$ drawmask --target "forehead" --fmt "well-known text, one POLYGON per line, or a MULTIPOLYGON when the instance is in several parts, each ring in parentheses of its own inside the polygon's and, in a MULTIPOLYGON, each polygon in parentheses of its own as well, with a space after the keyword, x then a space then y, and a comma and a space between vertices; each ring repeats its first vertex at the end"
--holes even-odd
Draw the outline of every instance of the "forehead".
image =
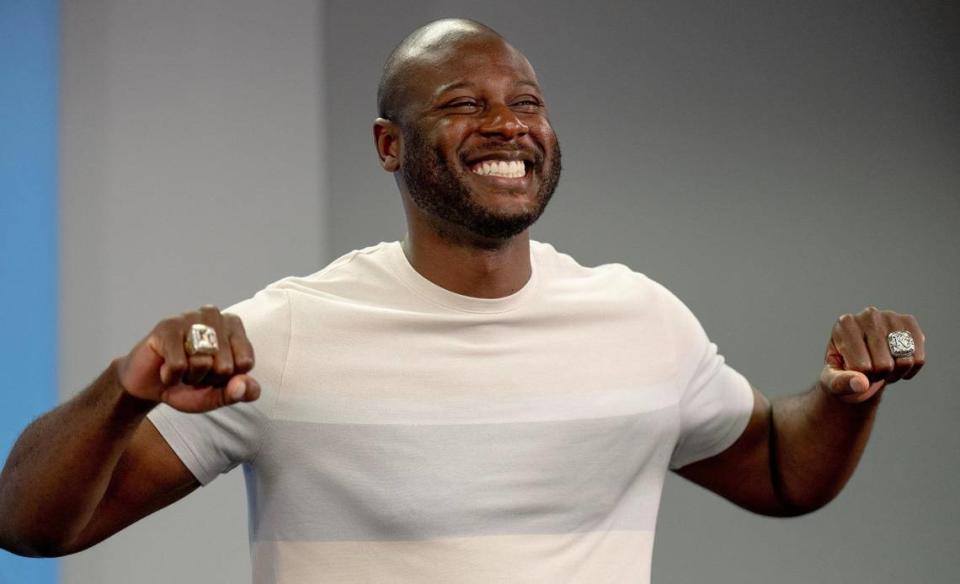
POLYGON ((539 87, 534 70, 526 58, 518 51, 501 39, 494 37, 482 37, 460 40, 454 43, 426 48, 412 59, 408 86, 409 96, 415 101, 428 100, 452 86, 483 86, 494 83, 518 84, 539 87))

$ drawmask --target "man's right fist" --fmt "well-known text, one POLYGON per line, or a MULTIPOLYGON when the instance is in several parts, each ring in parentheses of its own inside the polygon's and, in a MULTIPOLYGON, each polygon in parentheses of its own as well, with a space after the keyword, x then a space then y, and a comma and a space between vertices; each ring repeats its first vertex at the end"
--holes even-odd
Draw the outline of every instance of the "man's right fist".
POLYGON ((166 319, 157 324, 148 336, 135 346, 128 355, 118 360, 117 367, 120 383, 129 394, 145 400, 162 401, 179 410, 187 412, 203 412, 241 401, 253 401, 260 396, 260 385, 247 373, 254 367, 254 353, 239 317, 228 313, 222 313, 215 306, 204 306, 198 310, 166 319), (193 324, 202 324, 215 329, 219 347, 214 354, 187 354, 185 341, 193 324))

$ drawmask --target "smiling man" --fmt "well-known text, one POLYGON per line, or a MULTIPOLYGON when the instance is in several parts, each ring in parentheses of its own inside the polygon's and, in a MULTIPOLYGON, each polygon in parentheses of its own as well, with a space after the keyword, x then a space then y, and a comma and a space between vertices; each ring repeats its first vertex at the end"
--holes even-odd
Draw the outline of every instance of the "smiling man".
POLYGON ((497 33, 474 22, 442 21, 414 32, 389 56, 378 92, 379 117, 374 126, 375 143, 384 169, 395 174, 406 212, 409 236, 404 243, 404 251, 417 271, 448 290, 472 296, 501 297, 520 289, 530 276, 529 241, 526 231, 543 213, 560 179, 560 151, 533 68, 522 54, 505 42, 497 33), (463 281, 463 263, 470 265, 470 282, 463 281), (495 270, 500 276, 491 279, 484 274, 495 270))
POLYGON ((249 492, 254 579, 256 583, 351 582, 579 582, 591 584, 649 581, 654 529, 665 474, 671 469, 749 510, 779 517, 807 513, 831 501, 850 477, 867 441, 884 387, 915 375, 924 363, 924 337, 913 317, 872 308, 839 318, 829 333, 824 366, 808 392, 770 402, 725 362, 690 311, 664 287, 622 265, 584 267, 551 246, 529 240, 528 228, 541 216, 560 178, 560 149, 536 75, 525 57, 489 28, 470 20, 441 20, 413 32, 391 55, 384 69, 373 136, 381 164, 397 180, 408 222, 408 237, 349 253, 311 276, 283 279, 225 312, 209 306, 163 321, 80 395, 35 422, 21 436, 4 469, 0 491, 0 544, 24 555, 63 555, 85 549, 241 464, 249 492))

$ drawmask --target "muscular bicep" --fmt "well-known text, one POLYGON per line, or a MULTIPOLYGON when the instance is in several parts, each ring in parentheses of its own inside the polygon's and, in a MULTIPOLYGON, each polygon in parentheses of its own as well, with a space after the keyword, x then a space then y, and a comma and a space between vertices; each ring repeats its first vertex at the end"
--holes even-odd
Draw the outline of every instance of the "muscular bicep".
POLYGON ((754 405, 747 427, 733 445, 715 456, 689 464, 677 470, 678 474, 748 510, 767 515, 782 516, 788 513, 777 497, 772 478, 770 460, 770 404, 766 397, 754 388, 754 405))
POLYGON ((200 484, 175 453, 149 419, 144 419, 136 431, 130 443, 119 460, 106 492, 90 522, 68 549, 67 553, 77 552, 96 544, 146 516, 175 502, 196 489, 200 484))

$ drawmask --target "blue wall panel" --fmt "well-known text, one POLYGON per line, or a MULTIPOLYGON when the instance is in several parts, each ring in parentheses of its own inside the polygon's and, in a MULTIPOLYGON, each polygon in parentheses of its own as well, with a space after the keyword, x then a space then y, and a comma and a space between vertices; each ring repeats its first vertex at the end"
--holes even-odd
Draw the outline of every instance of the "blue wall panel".
MULTIPOLYGON (((59 3, 53 0, 0 0, 0 456, 4 461, 17 436, 31 419, 54 406, 57 400, 57 214, 57 109, 59 25, 59 3)), ((54 584, 57 580, 57 561, 22 558, 0 550, 0 584, 54 584)))

